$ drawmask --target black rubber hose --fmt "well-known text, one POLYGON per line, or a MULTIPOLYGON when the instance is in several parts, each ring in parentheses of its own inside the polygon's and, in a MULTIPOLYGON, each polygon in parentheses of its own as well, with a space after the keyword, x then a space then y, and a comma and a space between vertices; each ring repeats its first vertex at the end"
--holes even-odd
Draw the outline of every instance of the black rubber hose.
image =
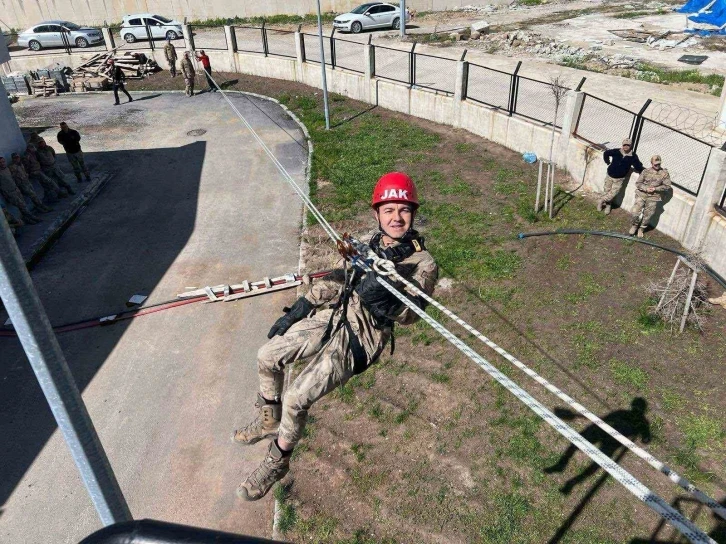
MULTIPOLYGON (((532 237, 565 234, 578 234, 602 236, 622 239, 643 244, 663 250, 688 259, 689 256, 685 253, 653 242, 623 234, 603 231, 592 231, 576 229, 563 229, 555 231, 545 231, 525 233, 518 234, 518 239, 522 239, 532 237)), ((711 277, 726 290, 726 280, 708 265, 704 263, 703 268, 711 277)))

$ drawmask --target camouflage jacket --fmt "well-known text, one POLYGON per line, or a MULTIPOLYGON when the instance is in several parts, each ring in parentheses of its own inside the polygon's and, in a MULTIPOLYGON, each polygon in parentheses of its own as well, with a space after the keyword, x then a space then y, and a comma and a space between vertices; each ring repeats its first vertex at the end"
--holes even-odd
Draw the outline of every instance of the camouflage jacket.
POLYGON ((671 181, 668 170, 664 168, 657 170, 653 168, 646 168, 640 175, 636 183, 637 195, 645 200, 661 201, 663 194, 671 189, 671 181), (650 188, 654 189, 655 193, 648 193, 646 190, 650 188))
POLYGON ((43 148, 39 147, 36 151, 37 160, 43 168, 51 167, 55 165, 55 152, 53 148, 47 145, 43 148))
MULTIPOLYGON (((380 353, 390 337, 391 331, 389 327, 377 328, 375 319, 363 305, 356 292, 352 292, 348 305, 347 316, 353 330, 367 354, 380 353)), ((399 274, 428 294, 432 295, 438 276, 438 268, 431 254, 427 251, 419 251, 395 265, 399 274)), ((343 289, 343 277, 342 270, 337 270, 328 278, 316 281, 305 297, 310 302, 317 308, 336 303, 343 289)), ((392 319, 400 325, 410 325, 419 319, 415 312, 406 306, 392 319)), ((343 311, 339 308, 335 313, 343 311)), ((395 242, 392 246, 399 245, 395 242)))
POLYGON ((18 164, 11 162, 8 167, 13 177, 16 181, 28 181, 28 175, 26 170, 22 163, 18 164))
POLYGON ((167 43, 164 48, 164 52, 166 60, 170 62, 178 60, 177 59, 177 55, 176 50, 173 44, 169 43, 167 43))
POLYGON ((6 168, 0 170, 0 192, 5 193, 13 193, 18 190, 10 170, 7 166, 6 168))
POLYGON ((27 152, 24 156, 22 160, 26 171, 29 175, 33 175, 37 174, 41 172, 41 166, 35 153, 31 152, 27 152))
POLYGON ((195 74, 194 67, 190 58, 184 57, 181 62, 181 69, 182 73, 185 78, 194 78, 195 74))

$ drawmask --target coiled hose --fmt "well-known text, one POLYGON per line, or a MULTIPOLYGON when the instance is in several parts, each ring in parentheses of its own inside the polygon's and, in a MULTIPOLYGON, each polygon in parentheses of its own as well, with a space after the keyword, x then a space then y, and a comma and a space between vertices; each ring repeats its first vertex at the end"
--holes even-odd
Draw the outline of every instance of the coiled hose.
MULTIPOLYGON (((565 234, 578 234, 602 236, 621 239, 639 243, 660 249, 688 259, 688 254, 678 250, 671 248, 646 240, 619 233, 600 231, 592 231, 576 229, 564 229, 555 231, 543 231, 517 234, 519 240, 531 237, 565 234)), ((726 280, 708 265, 704 263, 703 268, 722 288, 726 289, 726 280)))

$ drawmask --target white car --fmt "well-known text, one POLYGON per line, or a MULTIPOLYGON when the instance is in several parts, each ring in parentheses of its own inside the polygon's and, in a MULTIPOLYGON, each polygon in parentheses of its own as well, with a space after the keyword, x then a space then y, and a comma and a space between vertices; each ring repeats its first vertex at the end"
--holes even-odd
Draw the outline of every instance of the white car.
MULTIPOLYGON (((401 20, 400 7, 380 2, 373 2, 363 4, 347 13, 335 17, 333 23, 334 29, 355 33, 360 33, 363 29, 384 28, 400 29, 401 20)), ((406 23, 411 20, 411 13, 406 9, 406 23)))
POLYGON ((162 39, 169 38, 174 40, 183 36, 182 23, 168 18, 150 13, 141 13, 124 16, 120 32, 121 37, 128 43, 132 43, 138 40, 148 40, 147 28, 148 26, 152 39, 162 39))

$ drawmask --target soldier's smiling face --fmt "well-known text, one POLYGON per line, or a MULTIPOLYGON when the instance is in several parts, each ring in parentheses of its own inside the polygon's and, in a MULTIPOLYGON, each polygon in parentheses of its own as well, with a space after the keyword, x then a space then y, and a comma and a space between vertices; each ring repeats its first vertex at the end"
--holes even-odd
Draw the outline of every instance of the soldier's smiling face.
POLYGON ((401 238, 411 227, 415 213, 413 208, 410 204, 393 202, 381 204, 374 212, 374 215, 378 220, 382 230, 390 237, 396 239, 401 238))

